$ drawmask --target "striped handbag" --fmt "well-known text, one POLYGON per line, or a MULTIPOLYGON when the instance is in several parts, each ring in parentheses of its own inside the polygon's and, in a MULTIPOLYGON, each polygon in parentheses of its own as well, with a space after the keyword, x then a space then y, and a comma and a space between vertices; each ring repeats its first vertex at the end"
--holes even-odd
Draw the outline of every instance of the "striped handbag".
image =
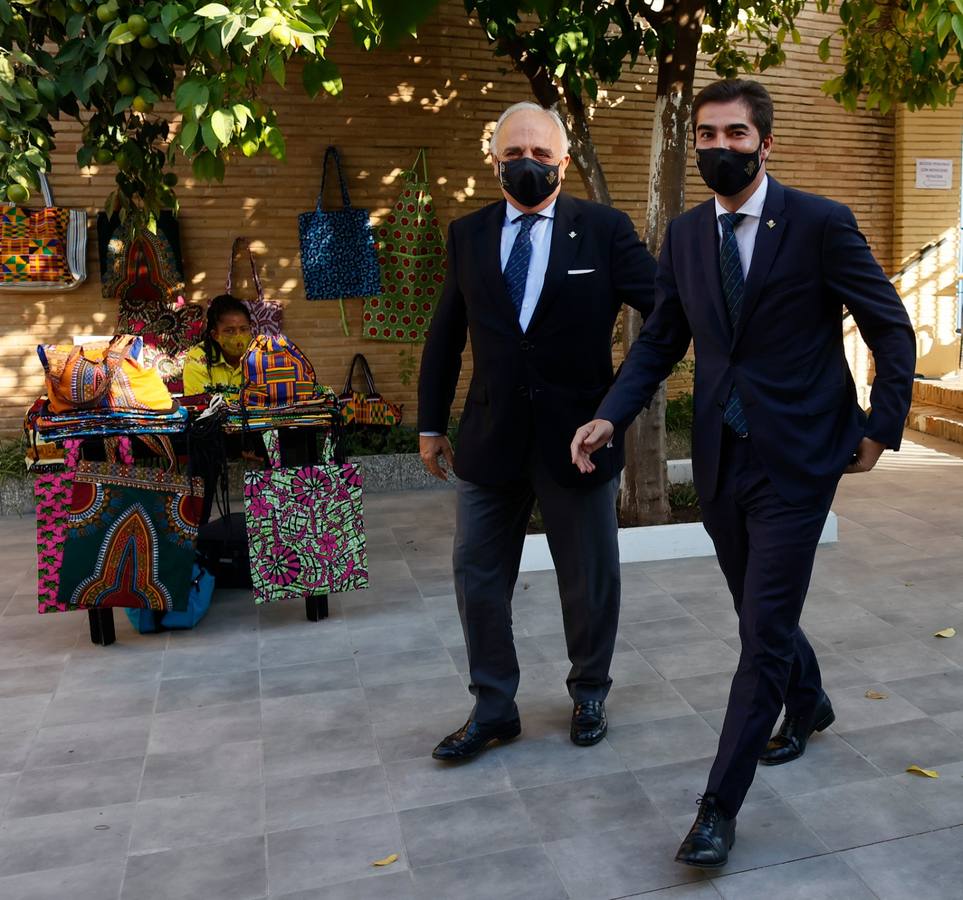
POLYGON ((307 358, 292 341, 283 335, 272 336, 257 335, 253 339, 241 362, 243 381, 240 398, 242 406, 259 408, 288 406, 294 403, 315 399, 319 393, 313 367, 307 358))

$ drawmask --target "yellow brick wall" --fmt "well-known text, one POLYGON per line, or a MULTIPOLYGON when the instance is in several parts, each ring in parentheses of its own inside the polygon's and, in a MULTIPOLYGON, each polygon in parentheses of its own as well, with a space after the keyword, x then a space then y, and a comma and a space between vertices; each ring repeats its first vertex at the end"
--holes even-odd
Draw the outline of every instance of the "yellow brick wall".
MULTIPOLYGON (((387 212, 398 194, 398 172, 410 164, 419 145, 428 149, 435 201, 443 224, 498 197, 498 189, 483 156, 491 126, 505 105, 528 97, 527 83, 493 56, 478 26, 468 20, 459 0, 447 0, 420 32, 420 39, 397 50, 366 54, 354 49, 347 34, 339 34, 334 58, 341 65, 346 89, 341 98, 306 99, 297 72, 290 73, 288 89, 269 91, 287 139, 287 165, 265 158, 232 161, 223 184, 199 185, 180 169, 181 230, 190 299, 200 301, 222 291, 231 239, 239 233, 253 237, 267 296, 285 302, 286 330, 312 359, 321 379, 337 386, 354 351, 367 353, 383 394, 405 403, 409 422, 416 414, 415 385, 400 383, 400 345, 360 339, 361 300, 346 301, 351 334, 343 336, 336 303, 305 301, 298 257, 297 214, 314 206, 324 146, 333 142, 341 148, 354 204, 370 208, 375 219, 387 212)), ((828 21, 808 12, 801 20, 802 46, 790 46, 788 65, 763 76, 776 101, 776 144, 770 167, 773 176, 797 187, 833 196, 851 206, 885 267, 896 258, 892 244, 893 118, 871 114, 848 115, 818 90, 830 70, 817 61, 815 49, 828 21)), ((90 209, 89 282, 74 292, 58 296, 0 295, 0 435, 18 432, 24 408, 38 395, 43 383, 34 348, 39 341, 68 341, 72 335, 110 333, 116 318, 116 303, 101 299, 93 215, 111 187, 114 169, 77 171, 74 159, 78 129, 67 124, 58 136, 53 181, 57 202, 90 209)), ((601 97, 593 114, 593 130, 615 204, 643 223, 654 87, 652 74, 642 65, 601 97)), ((691 163, 686 187, 690 206, 708 195, 691 163)), ((577 195, 583 193, 574 168, 568 185, 577 195)), ((699 86, 711 78, 702 67, 699 86)), ((673 391, 686 383, 676 378, 673 391)))

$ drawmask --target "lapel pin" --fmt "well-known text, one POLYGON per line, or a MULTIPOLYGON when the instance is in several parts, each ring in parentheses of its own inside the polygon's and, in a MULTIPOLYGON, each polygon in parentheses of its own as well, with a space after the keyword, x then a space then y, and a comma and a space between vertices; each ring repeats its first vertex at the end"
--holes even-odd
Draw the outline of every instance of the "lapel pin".
POLYGON ((571 231, 568 236, 573 239, 577 236, 577 233, 575 231, 571 231))
POLYGON ((771 220, 768 220, 766 224, 770 229, 774 228, 776 224, 774 220, 770 219, 771 220))

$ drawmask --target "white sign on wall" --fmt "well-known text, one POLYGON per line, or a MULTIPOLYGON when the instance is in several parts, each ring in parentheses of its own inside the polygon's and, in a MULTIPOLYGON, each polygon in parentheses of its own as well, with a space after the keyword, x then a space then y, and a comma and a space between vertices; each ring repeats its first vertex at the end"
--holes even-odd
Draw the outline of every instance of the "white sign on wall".
POLYGON ((952 167, 953 163, 951 159, 919 158, 916 161, 916 178, 915 187, 919 189, 950 189, 952 185, 952 167))

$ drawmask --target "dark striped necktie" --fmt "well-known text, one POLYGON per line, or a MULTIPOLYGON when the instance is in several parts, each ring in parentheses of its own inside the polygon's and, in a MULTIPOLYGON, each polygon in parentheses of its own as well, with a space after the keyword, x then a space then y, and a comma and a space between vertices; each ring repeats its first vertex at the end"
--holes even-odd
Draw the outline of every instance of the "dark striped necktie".
MULTIPOLYGON (((745 214, 737 213, 726 213, 719 216, 722 232, 720 251, 720 270, 723 293, 725 299, 731 327, 735 329, 742 309, 745 286, 738 244, 734 228, 745 218, 745 214)), ((733 383, 724 411, 724 421, 736 434, 743 435, 748 434, 748 426, 741 400, 733 383)))
POLYGON ((520 317, 523 303, 526 283, 532 251, 531 230, 535 223, 543 217, 538 214, 524 214, 518 218, 519 226, 519 231, 515 239, 503 274, 516 314, 520 317))

